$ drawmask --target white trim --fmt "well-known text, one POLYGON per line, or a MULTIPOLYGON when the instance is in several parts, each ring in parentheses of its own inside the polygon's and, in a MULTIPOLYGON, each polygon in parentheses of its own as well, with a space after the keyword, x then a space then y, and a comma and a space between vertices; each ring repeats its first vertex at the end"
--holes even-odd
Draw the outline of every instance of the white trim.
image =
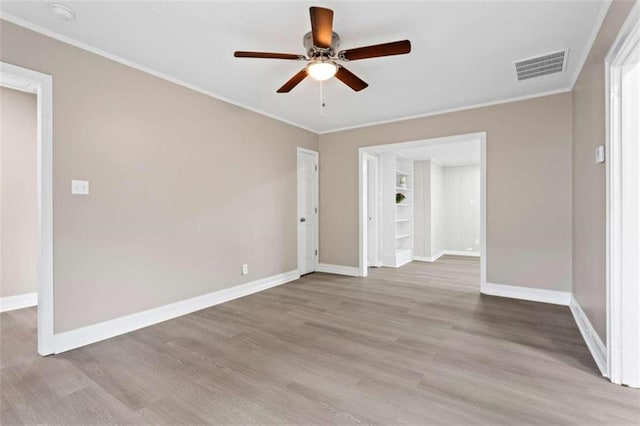
POLYGON ((593 327, 585 313, 573 295, 571 295, 569 306, 577 325, 588 348, 602 375, 607 377, 607 371, 606 348, 599 336, 593 327))
POLYGON ((413 256, 413 260, 417 261, 430 262, 434 262, 444 255, 462 256, 481 257, 481 253, 479 252, 458 251, 450 250, 443 250, 430 257, 420 256, 413 256))
MULTIPOLYGON (((359 206, 358 221, 359 242, 358 247, 358 276, 365 277, 368 275, 367 260, 367 230, 366 225, 367 221, 365 204, 366 196, 366 186, 365 171, 366 151, 361 148, 358 151, 358 202, 359 206)), ((385 257, 384 253, 380 253, 380 259, 381 263, 385 264, 385 257)))
POLYGON ((35 90, 37 97, 37 122, 38 132, 37 136, 38 210, 38 245, 37 276, 39 305, 37 323, 38 347, 38 353, 43 356, 53 353, 54 319, 53 247, 53 208, 52 197, 53 189, 53 88, 51 76, 7 63, 0 62, 0 72, 3 76, 0 80, 5 81, 10 79, 15 82, 20 81, 24 82, 28 92, 35 90))
POLYGON ((429 257, 425 256, 413 256, 413 260, 416 261, 430 262, 434 262, 436 261, 445 254, 445 251, 441 251, 437 253, 436 254, 429 257))
POLYGON ((317 270, 320 252, 319 247, 319 223, 320 225, 319 214, 320 210, 319 205, 319 172, 320 168, 319 161, 319 152, 300 147, 297 147, 296 159, 297 163, 296 172, 297 187, 296 210, 297 248, 298 266, 298 270, 301 271, 300 245, 302 236, 300 230, 299 222, 300 214, 300 206, 298 201, 300 194, 299 158, 299 154, 303 153, 311 155, 314 157, 315 170, 314 181, 314 192, 315 214, 316 228, 314 234, 314 243, 316 252, 314 260, 314 271, 317 270))
MULTIPOLYGON (((366 228, 365 224, 367 219, 363 201, 364 187, 365 189, 363 163, 365 157, 365 153, 375 153, 388 152, 417 147, 439 145, 472 140, 476 140, 480 142, 481 152, 480 167, 481 171, 481 229, 480 254, 481 260, 480 283, 480 290, 484 289, 486 282, 486 270, 487 266, 486 257, 487 248, 486 243, 486 221, 486 176, 487 162, 486 149, 487 137, 486 132, 479 132, 475 133, 465 134, 419 140, 361 147, 358 152, 358 189, 359 211, 358 215, 359 221, 359 265, 358 267, 360 276, 367 277, 366 252, 366 238, 365 234, 366 228)), ((467 252, 464 255, 472 255, 467 252)), ((409 259, 416 259, 413 256, 409 259)))
POLYGON ((480 262, 480 291, 485 290, 487 281, 487 148, 486 133, 484 133, 481 144, 481 211, 480 262))
POLYGON ((30 30, 60 41, 78 48, 111 60, 162 79, 202 94, 256 113, 313 133, 317 134, 316 130, 274 115, 267 112, 227 98, 189 83, 123 58, 80 41, 39 26, 23 19, 0 11, 0 19, 7 21, 30 30))
POLYGON ((611 4, 612 0, 602 0, 600 10, 596 18, 596 22, 588 39, 583 52, 578 62, 577 66, 571 79, 571 90, 574 88, 578 78, 590 53, 594 43, 603 23, 611 4))
POLYGON ((631 387, 640 387, 640 298, 637 265, 638 252, 637 223, 639 198, 636 183, 638 167, 632 161, 638 157, 632 150, 637 149, 636 141, 624 133, 623 122, 635 122, 636 117, 623 117, 622 69, 632 51, 640 46, 640 3, 636 2, 612 45, 605 59, 606 135, 606 231, 607 251, 606 262, 607 368, 608 377, 614 384, 625 384, 631 387))
POLYGON ((166 305, 77 329, 55 335, 54 350, 56 354, 97 342, 178 317, 268 289, 298 279, 299 275, 297 269, 287 272, 233 287, 216 291, 200 296, 166 305))
POLYGON ((331 264, 319 263, 317 268, 317 272, 320 272, 332 274, 349 276, 358 277, 362 276, 359 268, 355 267, 339 265, 331 264))
POLYGON ((476 251, 472 251, 452 250, 444 250, 443 253, 444 255, 463 256, 480 257, 481 253, 476 251))
POLYGON ((0 312, 6 312, 14 310, 37 306, 38 298, 37 291, 32 293, 20 294, 20 295, 5 297, 0 298, 0 312))
POLYGON ((423 118, 468 110, 473 109, 526 100, 542 97, 555 95, 572 91, 572 87, 568 87, 559 89, 532 94, 502 99, 459 107, 447 109, 426 113, 384 120, 369 122, 361 124, 328 130, 320 131, 317 134, 322 135, 338 132, 392 123, 423 118))
POLYGON ((538 302, 569 306, 571 296, 570 292, 541 289, 526 287, 498 284, 490 283, 486 283, 481 293, 488 295, 538 302))

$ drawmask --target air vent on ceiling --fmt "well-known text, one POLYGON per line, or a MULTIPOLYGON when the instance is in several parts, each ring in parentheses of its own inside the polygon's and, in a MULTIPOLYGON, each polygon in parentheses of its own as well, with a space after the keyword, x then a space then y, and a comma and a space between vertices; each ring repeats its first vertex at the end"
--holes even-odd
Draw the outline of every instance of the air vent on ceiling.
POLYGON ((554 52, 530 58, 519 60, 514 62, 516 68, 517 78, 519 81, 550 74, 565 71, 568 49, 554 52))

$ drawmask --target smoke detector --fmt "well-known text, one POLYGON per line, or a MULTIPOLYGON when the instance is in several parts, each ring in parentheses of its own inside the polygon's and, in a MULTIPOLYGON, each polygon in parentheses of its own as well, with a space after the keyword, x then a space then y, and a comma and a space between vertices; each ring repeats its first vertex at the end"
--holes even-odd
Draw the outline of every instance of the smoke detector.
POLYGON ((55 16, 63 20, 70 21, 75 18, 75 14, 72 9, 66 6, 58 4, 50 4, 49 7, 50 12, 55 16))
POLYGON ((557 51, 537 56, 519 60, 514 62, 517 78, 519 81, 565 71, 566 67, 568 53, 568 49, 557 51))

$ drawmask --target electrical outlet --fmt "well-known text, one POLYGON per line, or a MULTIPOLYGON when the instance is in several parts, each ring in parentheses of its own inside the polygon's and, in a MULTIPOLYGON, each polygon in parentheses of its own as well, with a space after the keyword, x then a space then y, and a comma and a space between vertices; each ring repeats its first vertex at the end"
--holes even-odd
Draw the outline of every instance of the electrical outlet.
POLYGON ((71 187, 71 193, 77 195, 88 195, 89 193, 89 182, 87 181, 76 180, 72 180, 71 187))
POLYGON ((247 275, 249 272, 248 264, 243 264, 242 267, 242 275, 247 275))
POLYGON ((479 245, 480 243, 479 238, 476 238, 474 242, 475 245, 479 245))

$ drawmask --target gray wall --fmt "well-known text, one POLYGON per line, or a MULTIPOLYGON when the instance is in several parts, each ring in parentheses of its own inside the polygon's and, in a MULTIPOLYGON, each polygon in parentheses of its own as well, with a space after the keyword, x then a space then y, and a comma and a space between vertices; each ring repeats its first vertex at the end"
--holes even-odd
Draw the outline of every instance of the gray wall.
POLYGON ((296 146, 317 150, 317 135, 223 102, 3 21, 0 30, 0 60, 53 75, 54 162, 53 167, 55 332, 62 332, 296 269, 297 265, 296 175, 296 146), (71 179, 89 179, 91 195, 85 197, 70 195, 71 179), (250 274, 241 277, 241 264, 248 263, 250 274))
POLYGON ((36 95, 0 87, 0 297, 8 297, 37 291, 37 243, 38 237, 37 204, 37 102, 36 95))
POLYGON ((615 1, 611 5, 607 15, 573 90, 573 177, 573 293, 602 340, 606 340, 606 170, 604 164, 594 164, 595 147, 605 144, 605 78, 604 59, 620 28, 634 3, 615 1))
POLYGON ((320 261, 324 263, 351 266, 358 265, 358 148, 368 146, 487 131, 487 243, 488 281, 494 283, 566 291, 571 291, 571 179, 572 101, 570 92, 520 101, 320 135, 320 205, 320 261))

